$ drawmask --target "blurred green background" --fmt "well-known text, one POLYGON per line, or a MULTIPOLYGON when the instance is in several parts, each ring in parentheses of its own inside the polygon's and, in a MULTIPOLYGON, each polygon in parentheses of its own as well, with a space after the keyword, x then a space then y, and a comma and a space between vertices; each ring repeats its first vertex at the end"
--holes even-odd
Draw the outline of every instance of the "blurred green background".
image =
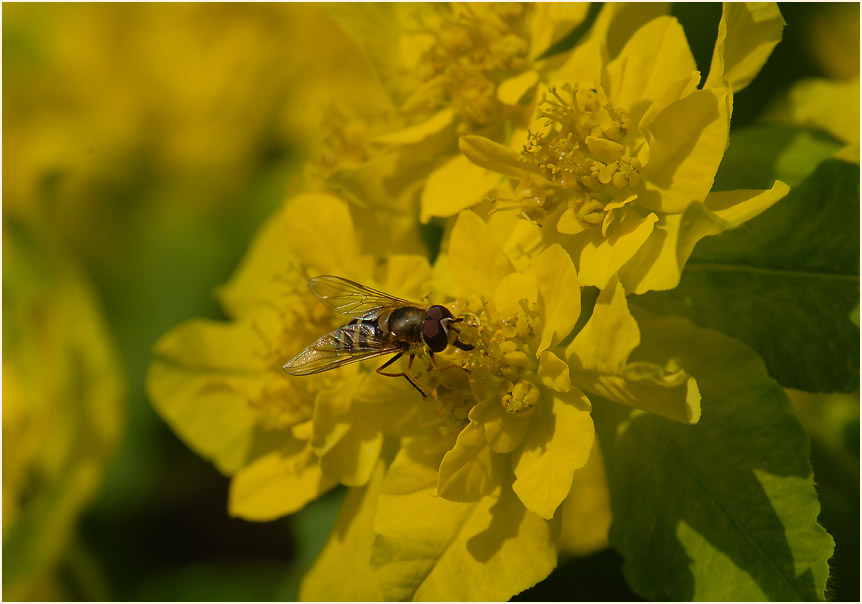
MULTIPOLYGON (((327 109, 328 98, 347 93, 364 74, 360 59, 320 5, 167 5, 3 4, 3 596, 8 599, 153 600, 295 600, 300 579, 327 537, 342 495, 336 490, 289 519, 256 524, 227 517, 227 479, 183 445, 149 407, 143 385, 152 345, 164 332, 191 317, 222 318, 212 291, 228 279, 260 224, 302 178, 302 164, 314 157, 321 135, 313 125, 327 109)), ((837 600, 859 600, 859 396, 824 399, 795 393, 793 399, 812 438, 812 460, 823 507, 821 521, 837 543, 829 596, 837 600)), ((785 4, 786 34, 759 77, 734 100, 733 130, 752 124, 779 105, 794 82, 805 77, 851 78, 859 76, 859 5, 785 4)), ((637 600, 624 584, 620 557, 610 550, 585 558, 565 560, 548 580, 519 597, 528 600, 637 600)), ((702 73, 707 72, 721 11, 721 4, 673 4, 672 13, 682 22, 702 73)))

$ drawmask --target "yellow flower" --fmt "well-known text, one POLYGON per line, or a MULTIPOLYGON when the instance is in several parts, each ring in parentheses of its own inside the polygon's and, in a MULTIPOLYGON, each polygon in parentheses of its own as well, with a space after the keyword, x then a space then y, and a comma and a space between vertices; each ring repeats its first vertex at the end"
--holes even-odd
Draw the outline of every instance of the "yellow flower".
POLYGON ((776 8, 756 9, 756 19, 733 18, 750 9, 727 5, 720 29, 712 69, 705 88, 697 88, 700 78, 681 26, 671 17, 660 17, 637 29, 614 59, 596 67, 570 61, 548 78, 552 84, 540 98, 535 126, 527 133, 521 154, 481 136, 463 136, 460 143, 461 152, 478 166, 514 179, 517 184, 509 201, 498 202, 497 209, 513 209, 538 226, 543 225, 545 245, 560 243, 573 256, 582 284, 603 288, 617 275, 627 290, 635 293, 675 287, 684 264, 697 240, 736 226, 766 209, 785 195, 788 188, 778 181, 770 191, 709 192, 727 144, 733 92, 744 86, 755 75, 777 41, 773 33, 784 25, 776 8))
MULTIPOLYGON (((382 597, 403 597, 405 589, 437 596, 505 599, 548 575, 557 557, 559 524, 554 515, 571 492, 576 472, 587 463, 595 440, 588 392, 689 423, 700 416, 696 383, 682 370, 626 361, 639 336, 620 287, 605 288, 584 328, 572 339, 570 335, 580 313, 580 286, 571 258, 558 245, 513 263, 489 226, 473 212, 461 213, 433 270, 421 256, 393 256, 380 265, 364 254, 344 202, 326 194, 308 194, 291 199, 265 227, 232 281, 219 294, 230 322, 192 320, 159 340, 148 376, 148 391, 157 410, 189 445, 231 477, 230 513, 257 521, 292 513, 340 482, 379 499, 362 517, 372 528, 349 524, 345 529, 362 541, 336 551, 366 551, 382 597), (321 273, 341 275, 413 301, 431 289, 433 302, 445 304, 459 318, 457 343, 431 359, 423 353, 412 366, 412 376, 430 396, 424 399, 404 380, 381 377, 363 362, 304 378, 286 375, 281 365, 314 339, 344 323, 306 291, 306 277, 321 273), (473 565, 483 578, 471 588, 451 581, 411 584, 403 564, 427 538, 446 550, 449 563, 473 565), (486 517, 522 529, 517 539, 507 534, 476 547, 465 531, 481 531, 486 517), (524 566, 491 588, 492 573, 516 563, 524 566)), ((595 547, 602 535, 584 541, 582 547, 595 547)))
POLYGON ((98 301, 89 283, 66 250, 59 249, 40 234, 40 229, 27 226, 15 219, 4 219, 3 230, 3 461, 3 596, 11 600, 62 600, 70 598, 56 569, 73 536, 77 521, 97 494, 104 474, 113 456, 124 427, 124 386, 117 358, 98 301))
POLYGON ((304 585, 303 598, 318 599, 345 595, 325 584, 323 568, 332 568, 349 555, 369 555, 377 583, 364 584, 362 597, 392 599, 506 599, 544 577, 553 568, 559 546, 560 508, 568 497, 573 497, 566 527, 570 532, 580 503, 601 519, 594 534, 565 542, 574 551, 588 551, 605 543, 608 518, 607 500, 601 500, 601 470, 583 479, 600 490, 585 500, 573 486, 578 470, 585 467, 595 443, 588 392, 690 424, 699 420, 699 393, 695 381, 679 367, 627 362, 629 354, 639 343, 639 329, 628 311, 623 290, 614 283, 602 292, 585 327, 565 347, 580 311, 580 288, 571 258, 558 246, 550 246, 517 271, 489 225, 472 212, 461 212, 453 228, 446 252, 436 262, 432 284, 435 300, 442 299, 460 319, 457 345, 437 355, 440 368, 414 374, 435 395, 417 405, 434 405, 435 415, 420 433, 402 438, 393 459, 381 461, 379 484, 372 481, 348 514, 362 517, 338 532, 346 537, 332 540, 304 585), (470 582, 451 576, 455 569, 470 570, 470 582))
POLYGON ((372 257, 360 253, 361 243, 344 202, 330 195, 308 193, 292 199, 267 223, 232 281, 219 294, 230 322, 192 320, 174 329, 157 343, 147 382, 149 395, 158 412, 191 447, 233 478, 230 493, 230 513, 257 521, 292 513, 336 484, 359 485, 366 483, 381 451, 384 429, 397 430, 414 419, 416 409, 402 403, 411 396, 409 385, 374 375, 373 385, 380 379, 386 385, 369 394, 365 367, 352 366, 315 376, 292 378, 281 369, 284 362, 321 335, 347 322, 321 305, 309 292, 305 282, 310 275, 321 273, 339 274, 386 289, 395 295, 418 297, 420 283, 431 273, 426 259, 414 256, 395 256, 378 268, 372 257), (377 420, 378 413, 390 419, 391 426, 377 420))
POLYGON ((427 118, 444 110, 462 133, 504 121, 522 96, 536 81, 535 74, 528 75, 542 53, 584 20, 588 11, 587 3, 509 4, 473 4, 446 3, 437 5, 373 6, 339 6, 333 8, 333 13, 366 53, 392 95, 406 113, 427 118))
MULTIPOLYGON (((374 178, 382 183, 402 182, 412 171, 414 203, 409 209, 415 212, 415 193, 420 190, 421 221, 426 222, 433 216, 451 216, 476 202, 500 179, 495 175, 485 173, 457 153, 457 134, 478 133, 509 143, 513 133, 527 126, 537 85, 558 61, 555 56, 545 57, 546 51, 585 19, 589 5, 582 3, 543 3, 522 5, 512 4, 365 5, 339 5, 331 10, 369 58, 406 120, 401 128, 375 138, 382 155, 391 157, 390 163, 348 172, 337 179, 351 199, 371 208, 389 204, 404 208, 401 202, 389 199, 389 186, 377 187, 372 196, 365 186, 356 191, 357 181, 374 178), (420 170, 416 160, 424 162, 420 170), (389 167, 397 163, 398 171, 389 167)), ((586 39, 596 39, 591 48, 604 48, 606 37, 617 41, 632 27, 666 11, 666 6, 658 3, 608 4, 600 12, 586 39)))

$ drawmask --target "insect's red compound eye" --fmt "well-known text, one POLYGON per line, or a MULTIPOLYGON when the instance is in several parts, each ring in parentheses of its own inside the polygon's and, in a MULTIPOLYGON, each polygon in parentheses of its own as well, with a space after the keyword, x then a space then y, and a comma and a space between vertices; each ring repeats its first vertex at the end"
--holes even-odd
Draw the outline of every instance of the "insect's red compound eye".
POLYGON ((423 328, 423 338, 430 349, 434 352, 442 352, 448 345, 448 334, 442 320, 453 318, 452 314, 446 307, 439 305, 434 305, 428 309, 423 328))

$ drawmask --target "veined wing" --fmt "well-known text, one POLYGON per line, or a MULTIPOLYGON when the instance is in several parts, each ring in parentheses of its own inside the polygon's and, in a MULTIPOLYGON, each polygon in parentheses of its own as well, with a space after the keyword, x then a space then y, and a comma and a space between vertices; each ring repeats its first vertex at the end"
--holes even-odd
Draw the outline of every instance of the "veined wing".
POLYGON ((391 341, 385 341, 382 332, 376 322, 368 320, 351 323, 339 328, 321 337, 283 365, 283 370, 290 375, 302 376, 318 373, 337 368, 347 364, 383 355, 404 351, 402 347, 391 341))
POLYGON ((399 298, 384 293, 343 278, 329 275, 310 278, 307 285, 318 299, 335 311, 341 314, 360 319, 379 314, 382 309, 406 306, 415 306, 415 303, 399 298))

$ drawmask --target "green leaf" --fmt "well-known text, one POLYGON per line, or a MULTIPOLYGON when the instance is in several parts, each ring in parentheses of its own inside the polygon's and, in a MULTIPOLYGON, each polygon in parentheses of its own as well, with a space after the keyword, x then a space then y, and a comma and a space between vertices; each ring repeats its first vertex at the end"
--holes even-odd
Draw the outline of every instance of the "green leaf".
POLYGON ((803 184, 791 191, 787 198, 737 229, 700 242, 686 266, 679 286, 674 291, 649 293, 640 298, 641 303, 660 314, 683 314, 702 326, 717 329, 748 344, 763 357, 771 375, 784 386, 809 391, 853 391, 859 387, 859 338, 858 317, 859 283, 859 166, 830 159, 819 166, 803 184))
POLYGON ((626 557, 624 571, 630 585, 643 596, 657 600, 823 600, 833 540, 816 522, 820 509, 813 483, 807 435, 794 415, 786 395, 767 375, 761 359, 744 345, 717 332, 698 328, 683 318, 658 318, 642 311, 637 313, 645 341, 632 356, 657 362, 681 362, 697 379, 703 396, 703 416, 697 425, 689 426, 594 399, 594 418, 608 470, 613 519, 610 541, 626 557))

